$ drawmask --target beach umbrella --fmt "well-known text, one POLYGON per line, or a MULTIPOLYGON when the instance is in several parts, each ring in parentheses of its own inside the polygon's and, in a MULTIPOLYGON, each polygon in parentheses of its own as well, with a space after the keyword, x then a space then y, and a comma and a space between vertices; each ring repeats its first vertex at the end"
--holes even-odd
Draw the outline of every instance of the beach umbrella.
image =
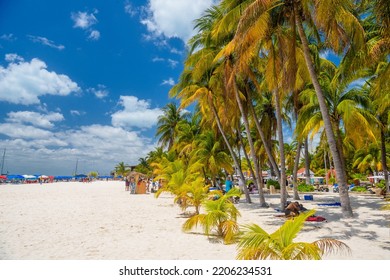
POLYGON ((28 175, 26 174, 21 176, 25 179, 36 179, 38 178, 34 175, 28 175))
POLYGON ((0 175, 0 179, 6 180, 7 178, 8 177, 4 175, 0 175))
POLYGON ((10 180, 21 180, 25 178, 21 175, 17 174, 9 174, 11 175, 7 175, 7 179, 10 180))

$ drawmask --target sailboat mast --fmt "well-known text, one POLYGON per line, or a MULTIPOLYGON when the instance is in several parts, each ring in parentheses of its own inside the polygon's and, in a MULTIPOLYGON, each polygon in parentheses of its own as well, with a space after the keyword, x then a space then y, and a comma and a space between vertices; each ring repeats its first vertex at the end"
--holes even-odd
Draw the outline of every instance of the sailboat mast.
POLYGON ((77 175, 78 163, 78 158, 76 161, 75 173, 75 177, 77 175))

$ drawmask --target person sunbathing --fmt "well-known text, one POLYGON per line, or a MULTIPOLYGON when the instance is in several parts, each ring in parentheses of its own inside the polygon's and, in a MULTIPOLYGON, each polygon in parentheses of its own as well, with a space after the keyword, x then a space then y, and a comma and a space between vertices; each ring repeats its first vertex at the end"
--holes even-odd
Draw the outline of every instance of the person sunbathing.
POLYGON ((300 213, 300 206, 299 202, 295 201, 297 202, 292 202, 288 204, 288 205, 285 209, 285 216, 288 217, 294 217, 299 215, 300 213))

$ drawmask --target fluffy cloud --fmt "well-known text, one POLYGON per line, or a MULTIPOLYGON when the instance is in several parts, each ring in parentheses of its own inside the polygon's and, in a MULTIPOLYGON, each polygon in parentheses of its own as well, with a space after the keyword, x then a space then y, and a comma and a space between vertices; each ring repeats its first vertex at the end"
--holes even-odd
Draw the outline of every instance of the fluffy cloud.
POLYGON ((54 127, 53 121, 54 122, 58 122, 64 120, 64 118, 62 114, 54 112, 44 115, 41 114, 36 112, 28 111, 20 111, 18 112, 11 112, 7 114, 8 118, 6 118, 6 122, 25 124, 31 124, 38 127, 45 128, 49 129, 54 127))
POLYGON ((113 114, 112 115, 112 122, 113 126, 118 127, 131 127, 146 128, 150 128, 157 123, 157 119, 162 113, 161 109, 158 108, 150 109, 150 103, 145 100, 140 100, 134 96, 121 96, 119 104, 125 108, 113 114))
POLYGON ((100 37, 100 32, 97 30, 92 28, 92 27, 99 22, 98 21, 95 15, 99 12, 96 10, 92 13, 82 12, 80 11, 71 13, 71 19, 72 19, 74 23, 73 27, 75 28, 79 28, 86 31, 88 35, 88 39, 94 40, 98 40, 100 37))
POLYGON ((98 87, 99 88, 91 88, 87 89, 87 91, 95 95, 97 98, 102 99, 103 99, 108 96, 109 92, 108 91, 104 85, 99 84, 98 87))
POLYGON ((21 124, 3 123, 4 124, 0 124, 0 134, 3 134, 11 138, 26 139, 46 139, 52 136, 52 132, 42 129, 31 126, 21 124))
POLYGON ((193 29, 194 24, 193 21, 201 16, 206 9, 220 1, 212 0, 195 1, 191 0, 150 0, 146 9, 146 16, 141 21, 147 28, 154 36, 163 36, 169 38, 178 38, 186 42, 196 33, 193 29))
POLYGON ((107 174, 114 169, 115 165, 122 161, 129 164, 137 164, 140 157, 145 157, 148 152, 154 149, 155 145, 150 139, 140 137, 135 131, 128 131, 122 128, 102 125, 96 125, 84 126, 79 129, 63 130, 56 132, 50 132, 46 130, 20 124, 15 124, 7 123, 5 124, 0 124, 0 133, 9 137, 7 140, 0 140, 0 146, 7 147, 7 153, 5 163, 5 172, 9 171, 12 173, 44 173, 50 175, 71 175, 74 171, 76 161, 78 161, 78 172, 83 173, 87 173, 91 171, 97 171, 101 174, 107 174), (29 159, 28 164, 24 159, 29 159), (30 164, 33 160, 34 164, 30 164))
POLYGON ((75 12, 71 14, 71 17, 74 22, 74 27, 84 29, 84 30, 89 28, 93 25, 97 23, 98 21, 93 13, 88 14, 87 12, 82 12, 78 11, 80 12, 75 12))
POLYGON ((48 71, 46 63, 36 58, 35 58, 28 62, 23 61, 19 56, 12 54, 5 57, 12 62, 5 68, 0 65, 0 101, 4 101, 16 104, 28 105, 40 103, 39 97, 45 95, 54 95, 65 96, 70 94, 70 93, 79 91, 80 89, 77 84, 71 80, 68 76, 48 71), (18 58, 18 62, 13 61, 18 58))

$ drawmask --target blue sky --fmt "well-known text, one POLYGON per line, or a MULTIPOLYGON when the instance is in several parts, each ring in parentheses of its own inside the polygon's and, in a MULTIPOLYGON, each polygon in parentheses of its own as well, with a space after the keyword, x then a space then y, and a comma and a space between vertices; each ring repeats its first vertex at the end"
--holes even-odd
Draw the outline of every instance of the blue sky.
POLYGON ((157 119, 163 107, 169 102, 168 91, 180 75, 185 54, 185 43, 194 33, 193 20, 200 17, 203 11, 217 1, 209 0, 157 0, 141 1, 119 0, 114 1, 100 0, 70 0, 64 1, 34 0, 0 0, 0 163, 5 148, 6 152, 3 172, 25 174, 71 175, 78 159, 78 172, 98 171, 102 175, 108 174, 120 161, 130 164, 137 164, 139 158, 144 156, 156 146, 155 132, 157 119))

